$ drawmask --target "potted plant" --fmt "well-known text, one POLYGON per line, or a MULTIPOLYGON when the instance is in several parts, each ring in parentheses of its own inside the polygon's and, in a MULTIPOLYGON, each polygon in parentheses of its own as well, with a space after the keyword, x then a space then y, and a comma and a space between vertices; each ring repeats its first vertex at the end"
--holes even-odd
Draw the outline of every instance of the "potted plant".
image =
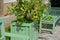
MULTIPOLYGON (((32 0, 31 1, 27 1, 25 0, 25 1, 22 1, 22 0, 17 0, 17 5, 14 6, 12 6, 12 8, 11 7, 9 11, 10 11, 10 13, 15 14, 17 18, 17 20, 15 20, 17 24, 19 24, 19 25, 23 23, 30 23, 33 22, 34 20, 39 20, 39 17, 40 16, 38 11, 41 11, 39 10, 40 4, 39 3, 41 0, 40 1, 38 0, 36 1, 36 0, 35 1, 32 1, 32 0), (37 5, 38 4, 38 5, 37 5)), ((12 4, 13 5, 13 4, 12 4)))
MULTIPOLYGON (((15 6, 12 6, 12 8, 10 8, 11 10, 10 10, 11 12, 10 13, 15 14, 17 18, 15 21, 11 23, 11 31, 12 33, 17 33, 18 34, 29 36, 29 38, 30 40, 37 40, 38 37, 37 37, 37 34, 38 34, 38 20, 39 20, 39 16, 38 16, 39 14, 38 14, 38 8, 40 6, 40 4, 39 5, 37 5, 42 0, 39 1, 39 0, 35 0, 35 1, 34 0, 26 1, 26 0, 17 0, 17 4, 15 6), (16 31, 13 31, 13 30, 16 30, 16 31), (14 26, 14 27, 13 27, 14 26), (33 33, 32 33, 33 32, 33 33)), ((22 40, 20 37, 19 39, 16 39, 16 38, 11 38, 11 40, 13 40, 14 39, 15 40, 15 39, 17 40, 21 39, 22 40)), ((13 4, 12 4, 13 5, 13 4)), ((27 39, 26 40, 27 40, 27 39)))
MULTIPOLYGON (((17 18, 17 20, 16 20, 18 24, 25 23, 23 22, 28 23, 34 21, 35 19, 39 20, 40 18, 40 16, 41 18, 43 14, 46 14, 44 13, 43 13, 45 9, 46 9, 48 5, 45 5, 48 3, 44 1, 46 0, 32 0, 28 1, 24 0, 26 1, 22 0, 17 0, 16 6, 15 4, 14 6, 13 2, 10 8, 8 6, 9 12, 8 10, 9 13, 7 14, 15 14, 17 18), (23 21, 23 19, 24 19, 24 20, 23 21)), ((49 0, 47 0, 47 1, 48 1, 49 0)))
MULTIPOLYGON (((47 5, 46 5, 42 3, 42 0, 30 0, 28 1, 28 0, 17 0, 17 2, 16 5, 14 7, 12 3, 12 8, 10 8, 11 10, 10 10, 11 11, 10 13, 15 14, 16 15, 17 19, 15 20, 16 21, 11 23, 12 26, 11 26, 11 31, 12 33, 16 33, 19 32, 19 34, 22 34, 22 35, 28 35, 30 37, 30 40, 37 40, 38 37, 37 37, 38 29, 37 29, 38 28, 38 24, 39 22, 38 22, 42 16, 42 15, 47 6, 47 5), (13 31, 13 30, 16 30, 16 31, 13 31), (25 34, 26 32, 27 34, 25 34), (21 31, 18 31, 21 30, 21 31), (25 30, 26 29, 26 31, 25 30), (34 32, 32 33, 32 32, 34 32), (14 26, 14 27, 13 26, 14 26), (22 31, 23 31, 23 32, 22 31)), ((12 40, 14 39, 15 40, 15 38, 12 38, 12 40)), ((16 39, 17 40, 17 39, 16 39)), ((19 39, 18 39, 19 40, 19 39)), ((21 40, 22 40, 22 39, 21 40)))

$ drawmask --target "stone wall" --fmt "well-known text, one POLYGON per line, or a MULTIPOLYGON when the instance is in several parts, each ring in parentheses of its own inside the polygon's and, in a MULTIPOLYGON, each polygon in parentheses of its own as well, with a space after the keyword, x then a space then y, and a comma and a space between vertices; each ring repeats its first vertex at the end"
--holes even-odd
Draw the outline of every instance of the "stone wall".
POLYGON ((9 27, 11 22, 12 21, 16 19, 16 17, 13 13, 13 15, 9 15, 4 17, 5 22, 3 23, 5 23, 5 27, 9 27))
POLYGON ((8 11, 7 7, 12 5, 10 4, 12 3, 4 3, 4 10, 3 14, 5 18, 5 26, 8 27, 10 25, 11 21, 15 20, 16 18, 17 17, 13 14, 14 15, 7 15, 7 9, 8 11))
POLYGON ((4 3, 4 15, 7 15, 8 8, 7 7, 11 6, 12 3, 15 4, 17 3, 13 2, 9 2, 11 3, 4 3))
POLYGON ((3 13, 3 0, 0 0, 0 17, 3 13))

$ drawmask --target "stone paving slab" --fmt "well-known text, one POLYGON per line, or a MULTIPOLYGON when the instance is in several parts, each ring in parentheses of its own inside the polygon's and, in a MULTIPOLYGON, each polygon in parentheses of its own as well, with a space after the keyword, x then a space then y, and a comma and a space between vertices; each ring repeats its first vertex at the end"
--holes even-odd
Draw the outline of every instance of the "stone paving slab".
POLYGON ((40 38, 37 40, 60 40, 60 26, 58 24, 55 28, 55 33, 53 34, 47 33, 49 32, 39 33, 38 37, 40 38))

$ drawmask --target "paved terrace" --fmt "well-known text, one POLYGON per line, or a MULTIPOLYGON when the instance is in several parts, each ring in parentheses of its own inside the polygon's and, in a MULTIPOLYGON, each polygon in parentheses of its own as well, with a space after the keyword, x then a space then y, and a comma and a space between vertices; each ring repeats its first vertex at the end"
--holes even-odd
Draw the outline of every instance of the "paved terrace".
POLYGON ((55 33, 53 34, 48 33, 50 32, 44 32, 40 34, 39 32, 39 39, 37 40, 60 40, 60 25, 56 25, 55 29, 55 33))

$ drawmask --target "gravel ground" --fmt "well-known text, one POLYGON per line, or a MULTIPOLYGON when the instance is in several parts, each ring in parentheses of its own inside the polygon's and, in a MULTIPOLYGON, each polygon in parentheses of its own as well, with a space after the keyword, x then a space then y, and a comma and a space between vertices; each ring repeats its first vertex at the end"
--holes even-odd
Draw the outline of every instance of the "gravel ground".
POLYGON ((39 39, 37 40, 60 40, 60 26, 58 24, 55 28, 55 33, 54 34, 50 34, 49 32, 40 33, 42 34, 39 33, 39 39))

